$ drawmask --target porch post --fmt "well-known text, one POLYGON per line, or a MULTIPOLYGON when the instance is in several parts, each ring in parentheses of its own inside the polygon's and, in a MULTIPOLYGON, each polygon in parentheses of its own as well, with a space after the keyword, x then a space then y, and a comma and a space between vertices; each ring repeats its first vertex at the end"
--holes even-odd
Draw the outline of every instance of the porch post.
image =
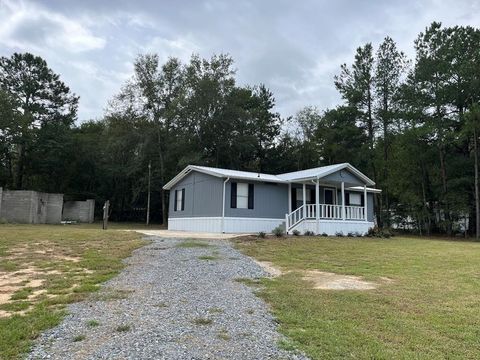
POLYGON ((317 177, 316 184, 315 196, 316 210, 316 233, 318 234, 320 233, 319 222, 320 213, 319 194, 319 180, 317 177))
POLYGON ((367 187, 368 186, 364 185, 364 219, 367 223, 368 219, 368 207, 367 202, 368 204, 367 191, 367 187))
POLYGON ((346 219, 345 204, 345 190, 344 183, 342 180, 341 184, 341 188, 342 202, 342 218, 345 222, 346 219))
POLYGON ((307 184, 303 183, 303 205, 306 205, 306 185, 307 184))
POLYGON ((292 211, 292 187, 290 182, 288 185, 288 213, 290 214, 292 211))

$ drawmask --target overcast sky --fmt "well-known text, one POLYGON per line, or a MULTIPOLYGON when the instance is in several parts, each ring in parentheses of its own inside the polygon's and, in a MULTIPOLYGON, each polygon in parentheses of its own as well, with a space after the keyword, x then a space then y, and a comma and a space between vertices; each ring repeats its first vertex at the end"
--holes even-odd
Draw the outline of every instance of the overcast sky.
POLYGON ((480 27, 480 0, 380 1, 333 1, 225 0, 157 1, 46 0, 40 1, 0 0, 0 55, 9 56, 14 52, 31 52, 44 58, 80 98, 79 120, 102 117, 107 102, 119 89, 123 82, 131 76, 133 69, 132 63, 138 53, 157 52, 163 61, 172 55, 186 61, 193 52, 205 57, 220 53, 230 53, 235 60, 239 85, 264 83, 274 92, 277 102, 277 110, 285 117, 294 114, 304 106, 313 104, 321 109, 334 106, 341 101, 333 84, 333 77, 343 62, 351 63, 356 47, 370 41, 376 47, 386 35, 391 36, 408 55, 413 56, 413 42, 419 32, 433 21, 440 21, 446 26, 460 24, 480 27))

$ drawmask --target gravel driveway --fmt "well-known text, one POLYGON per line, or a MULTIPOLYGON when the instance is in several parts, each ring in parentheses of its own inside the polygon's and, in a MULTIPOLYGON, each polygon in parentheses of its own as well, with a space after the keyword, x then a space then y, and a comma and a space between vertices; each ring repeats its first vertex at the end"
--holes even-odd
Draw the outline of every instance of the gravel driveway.
POLYGON ((28 358, 35 359, 306 359, 301 355, 297 355, 279 349, 278 342, 281 338, 265 303, 254 295, 251 288, 242 283, 238 278, 256 278, 266 276, 264 270, 247 257, 235 250, 227 241, 217 240, 208 242, 208 246, 199 247, 188 241, 154 237, 151 244, 135 251, 132 257, 126 260, 127 266, 118 277, 107 282, 101 292, 92 296, 91 300, 71 305, 67 316, 61 325, 44 333, 36 343, 28 358))

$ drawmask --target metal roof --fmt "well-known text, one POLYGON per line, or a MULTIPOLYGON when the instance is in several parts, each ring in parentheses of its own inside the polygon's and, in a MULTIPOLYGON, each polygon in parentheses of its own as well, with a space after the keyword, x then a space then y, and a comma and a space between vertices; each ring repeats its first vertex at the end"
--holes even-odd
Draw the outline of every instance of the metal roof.
POLYGON ((303 181, 320 178, 324 177, 335 172, 346 168, 361 179, 365 181, 366 185, 372 186, 376 184, 361 172, 348 163, 340 163, 342 164, 337 164, 298 171, 276 175, 253 172, 242 171, 226 169, 193 165, 189 165, 163 187, 164 189, 168 190, 176 183, 192 171, 196 171, 218 177, 225 178, 230 178, 246 180, 282 183, 286 183, 298 181, 303 181))

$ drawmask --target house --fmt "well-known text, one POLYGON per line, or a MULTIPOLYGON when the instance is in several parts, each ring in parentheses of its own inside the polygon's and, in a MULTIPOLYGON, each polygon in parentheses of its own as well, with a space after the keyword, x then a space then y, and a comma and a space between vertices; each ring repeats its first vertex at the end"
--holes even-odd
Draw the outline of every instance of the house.
POLYGON ((352 232, 364 234, 374 225, 374 195, 381 190, 371 188, 376 184, 365 175, 348 163, 337 164, 277 175, 232 170, 192 165, 188 166, 163 187, 170 192, 168 230, 238 233, 271 232, 276 226, 283 226, 288 234, 296 230, 302 233, 308 230, 318 234, 324 233, 331 235, 341 232, 345 235, 352 232))

